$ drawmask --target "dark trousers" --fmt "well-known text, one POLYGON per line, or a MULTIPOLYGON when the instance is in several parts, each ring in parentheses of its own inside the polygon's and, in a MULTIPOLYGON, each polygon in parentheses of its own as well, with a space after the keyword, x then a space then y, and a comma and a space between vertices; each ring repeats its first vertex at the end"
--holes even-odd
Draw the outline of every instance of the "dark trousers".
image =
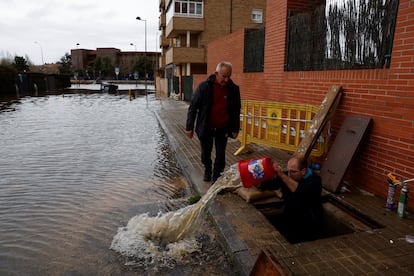
POLYGON ((225 129, 212 129, 207 132, 205 136, 200 139, 201 149, 201 159, 202 163, 207 171, 212 171, 213 175, 213 180, 216 180, 224 170, 226 162, 225 158, 225 154, 228 137, 225 129), (213 143, 215 146, 215 151, 216 155, 214 163, 214 167, 212 169, 212 161, 211 156, 213 147, 213 143))

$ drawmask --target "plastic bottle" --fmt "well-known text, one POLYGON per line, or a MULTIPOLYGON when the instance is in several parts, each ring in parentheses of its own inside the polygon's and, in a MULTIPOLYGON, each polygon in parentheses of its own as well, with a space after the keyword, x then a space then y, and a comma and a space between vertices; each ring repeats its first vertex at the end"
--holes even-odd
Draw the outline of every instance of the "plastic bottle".
POLYGON ((404 218, 406 215, 406 210, 407 200, 408 190, 407 185, 405 182, 401 190, 400 197, 397 210, 397 214, 400 218, 404 218))
POLYGON ((394 202, 395 188, 394 184, 390 183, 389 183, 387 199, 386 204, 386 210, 391 211, 393 210, 394 206, 394 202))

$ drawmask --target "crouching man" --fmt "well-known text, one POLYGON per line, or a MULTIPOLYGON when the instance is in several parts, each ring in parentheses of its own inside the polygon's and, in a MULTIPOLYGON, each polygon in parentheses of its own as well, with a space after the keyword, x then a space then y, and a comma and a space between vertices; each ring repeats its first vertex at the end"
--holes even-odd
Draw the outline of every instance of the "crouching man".
POLYGON ((323 215, 323 211, 321 195, 322 189, 322 184, 320 176, 314 173, 307 167, 307 161, 294 155, 288 162, 287 167, 287 171, 283 172, 280 165, 274 163, 273 168, 276 174, 274 179, 264 182, 260 185, 260 189, 264 190, 277 189, 281 188, 284 205, 281 214, 276 218, 274 223, 278 230, 292 243, 317 239, 322 235, 323 215))

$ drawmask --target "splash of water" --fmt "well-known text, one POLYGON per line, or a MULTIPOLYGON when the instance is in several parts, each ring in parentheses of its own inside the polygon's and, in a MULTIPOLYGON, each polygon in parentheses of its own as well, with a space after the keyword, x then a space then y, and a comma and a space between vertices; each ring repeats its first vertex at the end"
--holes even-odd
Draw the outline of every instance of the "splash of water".
POLYGON ((175 211, 164 213, 160 213, 155 217, 151 217, 146 214, 141 214, 131 218, 126 227, 120 227, 111 244, 110 249, 118 252, 130 260, 127 264, 140 265, 144 266, 155 262, 159 265, 169 266, 170 260, 183 261, 187 255, 200 250, 201 246, 197 241, 194 234, 201 216, 208 205, 221 190, 229 188, 233 189, 241 186, 237 163, 224 172, 196 204, 190 205, 175 211))

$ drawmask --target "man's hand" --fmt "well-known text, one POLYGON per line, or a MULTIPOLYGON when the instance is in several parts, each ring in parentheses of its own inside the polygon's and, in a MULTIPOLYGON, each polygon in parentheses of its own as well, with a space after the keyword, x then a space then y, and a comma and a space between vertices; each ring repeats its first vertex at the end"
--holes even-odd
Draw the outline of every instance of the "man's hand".
POLYGON ((284 174, 282 168, 279 164, 274 163, 273 166, 273 168, 277 176, 279 176, 279 177, 284 174))
POLYGON ((191 131, 185 131, 187 136, 190 138, 192 138, 194 133, 193 130, 189 130, 191 131))
POLYGON ((292 192, 295 192, 298 186, 298 182, 290 177, 290 176, 285 174, 282 169, 282 167, 278 164, 273 163, 273 168, 276 174, 286 185, 292 192))

